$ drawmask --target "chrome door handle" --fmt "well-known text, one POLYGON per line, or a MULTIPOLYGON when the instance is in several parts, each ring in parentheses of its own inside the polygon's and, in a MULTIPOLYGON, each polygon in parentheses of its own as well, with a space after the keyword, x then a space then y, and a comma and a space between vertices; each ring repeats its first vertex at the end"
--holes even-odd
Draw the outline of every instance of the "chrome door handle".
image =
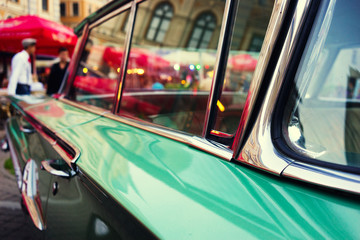
MULTIPOLYGON (((56 169, 51 165, 56 165, 59 160, 44 160, 46 161, 42 161, 41 164, 42 169, 46 171, 55 176, 63 177, 65 178, 69 178, 75 175, 77 173, 73 170, 71 169, 64 171, 66 170, 60 170, 56 169)), ((62 161, 61 159, 60 161, 62 161)))
POLYGON ((31 126, 20 126, 20 129, 22 132, 30 134, 35 132, 35 129, 31 126))
POLYGON ((39 194, 38 183, 39 179, 38 172, 38 167, 33 159, 29 159, 24 169, 23 181, 21 190, 22 196, 29 214, 35 226, 40 230, 46 229, 45 222, 43 217, 43 213, 39 194))

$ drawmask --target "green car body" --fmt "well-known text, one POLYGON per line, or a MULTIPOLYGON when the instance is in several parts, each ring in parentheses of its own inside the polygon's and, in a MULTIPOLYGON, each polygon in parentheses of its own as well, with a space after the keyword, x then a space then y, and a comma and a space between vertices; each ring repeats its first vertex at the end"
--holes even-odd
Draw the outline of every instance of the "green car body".
MULTIPOLYGON (((176 131, 171 136, 163 133, 169 130, 148 125, 143 126, 135 120, 117 116, 110 112, 76 104, 62 96, 54 98, 46 97, 32 103, 21 98, 11 97, 13 115, 6 124, 7 135, 20 189, 34 224, 42 231, 45 239, 149 239, 153 238, 168 239, 359 239, 360 201, 356 191, 347 191, 320 186, 311 183, 291 179, 282 173, 277 173, 255 164, 244 164, 236 154, 236 140, 231 151, 221 146, 210 146, 217 151, 206 149, 210 143, 205 139, 176 131), (29 175, 32 171, 36 175, 35 190, 28 188, 29 175)), ((103 15, 112 11, 111 4, 96 14, 103 15)), ((87 25, 86 21, 81 25, 80 31, 87 25)), ((95 15, 89 17, 88 21, 94 21, 95 15)), ((249 149, 247 144, 244 149, 249 149)))
MULTIPOLYGON (((323 239, 356 239, 360 234, 358 223, 360 211, 360 205, 357 198, 326 191, 306 185, 267 174, 235 163, 231 163, 182 143, 102 117, 84 111, 55 100, 46 100, 46 102, 22 109, 25 113, 38 105, 45 110, 41 115, 35 117, 42 123, 50 126, 60 135, 79 148, 81 153, 76 163, 83 175, 96 186, 101 187, 101 193, 94 193, 78 176, 68 179, 53 177, 50 183, 59 182, 59 193, 53 197, 49 192, 47 211, 50 236, 70 236, 74 239, 86 239, 86 234, 93 231, 92 226, 86 221, 92 211, 111 227, 114 219, 122 217, 113 214, 104 204, 118 204, 144 225, 138 228, 145 228, 156 236, 163 239, 175 238, 180 239, 197 238, 216 239, 220 238, 231 239, 237 238, 256 239, 302 239, 306 238, 323 239), (62 109, 62 116, 53 116, 53 105, 62 109), (95 196, 103 194, 106 201, 95 196), (83 119, 75 124, 73 119, 83 119), (82 217, 82 211, 90 211, 82 217)), ((7 126, 11 140, 16 149, 21 149, 21 145, 28 142, 27 148, 31 149, 30 145, 38 142, 29 141, 19 129, 19 118, 14 118, 9 121, 7 126)), ((43 158, 38 152, 23 156, 40 162, 43 158)), ((125 236, 116 228, 114 238, 125 236)), ((25 165, 26 159, 22 159, 21 166, 25 165)))

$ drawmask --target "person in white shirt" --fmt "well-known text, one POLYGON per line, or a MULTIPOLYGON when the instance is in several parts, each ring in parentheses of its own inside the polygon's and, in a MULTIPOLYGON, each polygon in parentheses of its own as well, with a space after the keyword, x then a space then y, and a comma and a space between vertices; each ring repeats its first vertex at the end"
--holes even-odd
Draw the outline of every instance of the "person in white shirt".
POLYGON ((9 80, 8 89, 8 95, 30 95, 31 91, 31 87, 32 83, 31 62, 30 56, 35 54, 36 46, 36 40, 31 38, 27 38, 22 41, 22 43, 24 50, 18 53, 12 58, 11 67, 11 75, 9 80))

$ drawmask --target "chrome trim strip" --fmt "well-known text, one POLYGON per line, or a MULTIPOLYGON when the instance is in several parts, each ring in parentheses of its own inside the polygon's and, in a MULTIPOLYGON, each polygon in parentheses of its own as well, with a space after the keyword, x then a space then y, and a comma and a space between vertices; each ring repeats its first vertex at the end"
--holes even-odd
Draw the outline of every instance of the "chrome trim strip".
POLYGON ((8 128, 8 124, 10 120, 11 119, 8 119, 5 124, 5 127, 6 137, 8 141, 9 145, 11 158, 13 165, 17 182, 17 183, 19 190, 20 191, 21 191, 22 183, 23 178, 21 169, 18 156, 16 153, 14 146, 11 140, 10 133, 8 128))
POLYGON ((136 2, 134 0, 131 4, 131 9, 128 22, 127 21, 128 27, 127 25, 128 31, 126 35, 124 52, 122 62, 120 67, 121 69, 118 80, 117 84, 116 93, 113 106, 112 113, 117 113, 120 109, 121 102, 121 98, 123 93, 126 75, 127 66, 128 62, 128 57, 130 53, 131 44, 132 40, 133 32, 135 25, 137 6, 136 2))
POLYGON ((85 47, 89 32, 89 24, 86 24, 83 29, 83 33, 81 37, 80 44, 76 46, 76 50, 78 50, 78 52, 73 52, 77 54, 76 55, 72 57, 69 67, 68 66, 69 72, 68 78, 66 81, 64 89, 60 92, 68 96, 75 79, 77 72, 78 67, 80 63, 80 59, 83 51, 85 47))
MULTIPOLYGON (((155 91, 150 90, 152 91, 140 91, 128 92, 124 92, 122 96, 157 96, 172 95, 177 96, 181 95, 186 96, 192 96, 195 94, 191 91, 178 90, 170 91, 155 91)), ((115 94, 109 93, 108 94, 104 94, 88 95, 81 96, 81 100, 92 99, 96 99, 111 98, 115 96, 115 94)), ((240 92, 236 92, 224 91, 221 96, 246 96, 247 94, 248 93, 240 92)), ((206 91, 197 91, 196 94, 198 96, 207 96, 210 94, 206 91)), ((60 98, 64 98, 64 96, 61 96, 57 98, 59 99, 60 98)), ((82 103, 81 101, 77 101, 77 102, 82 103)), ((91 106, 93 105, 88 105, 91 106)))
POLYGON ((143 122, 116 115, 109 113, 105 114, 104 113, 104 117, 114 120, 118 122, 126 124, 148 132, 156 134, 188 145, 195 148, 214 155, 228 161, 230 161, 232 157, 233 152, 229 149, 224 146, 219 148, 220 144, 218 143, 213 143, 206 139, 180 132, 177 132, 171 129, 146 122, 143 122))
POLYGON ((219 70, 221 65, 225 65, 221 61, 225 54, 227 55, 230 44, 227 46, 223 46, 229 36, 231 39, 232 35, 225 30, 232 29, 233 21, 231 21, 232 17, 232 10, 231 6, 236 5, 237 0, 227 0, 224 11, 223 16, 222 24, 217 49, 216 61, 214 67, 214 73, 212 81, 211 89, 209 95, 207 107, 205 116, 202 136, 205 138, 209 135, 211 130, 213 126, 212 122, 214 117, 214 109, 217 105, 217 97, 219 94, 218 92, 222 90, 223 80, 224 82, 224 76, 220 75, 219 70), (219 85, 221 87, 219 90, 219 85))
MULTIPOLYGON (((279 176, 282 172, 293 160, 285 158, 279 154, 272 143, 271 132, 271 119, 279 93, 280 88, 282 85, 288 64, 291 59, 301 28, 304 23, 305 17, 309 9, 310 0, 306 0, 302 1, 298 1, 282 50, 267 91, 257 119, 252 129, 250 136, 246 141, 241 153, 234 154, 235 159, 242 162, 256 167, 275 174, 279 176)), ((270 27, 278 34, 281 23, 285 15, 283 11, 288 4, 288 0, 280 0, 275 4, 281 4, 276 6, 275 15, 279 18, 274 20, 274 24, 278 24, 278 27, 270 27)), ((255 73, 258 77, 252 86, 258 89, 263 82, 262 75, 257 69, 255 73)), ((253 106, 256 96, 252 96, 249 101, 250 112, 254 106, 253 106)), ((269 60, 271 56, 267 55, 268 56, 263 56, 261 61, 269 60)), ((269 45, 261 50, 270 50, 269 55, 272 51, 272 49, 268 49, 269 45)), ((261 70, 264 71, 266 67, 261 65, 261 70)), ((266 39, 270 42, 274 41, 274 39, 266 39)), ((276 38, 276 36, 271 34, 272 38, 276 38)), ((239 146, 237 146, 237 150, 239 150, 239 146)), ((263 55, 264 51, 260 54, 263 55)))
POLYGON ((345 191, 353 193, 360 194, 360 176, 355 174, 348 173, 342 172, 336 170, 328 169, 304 163, 300 162, 293 162, 283 171, 282 176, 287 177, 306 182, 310 182, 324 187, 339 189, 345 191))
POLYGON ((247 139, 245 139, 244 133, 252 126, 253 122, 250 122, 250 117, 253 113, 256 100, 258 99, 260 87, 264 81, 265 72, 268 67, 270 63, 270 58, 274 50, 275 44, 278 38, 279 33, 281 28, 284 23, 285 16, 289 6, 291 0, 277 0, 274 4, 273 10, 263 44, 260 53, 258 61, 251 83, 250 88, 248 92, 248 98, 244 108, 240 123, 239 129, 237 131, 235 139, 233 146, 234 152, 234 158, 237 159, 244 144, 247 139))
POLYGON ((213 143, 208 140, 181 132, 176 132, 175 130, 147 122, 143 122, 112 114, 111 112, 103 110, 99 113, 99 108, 95 107, 89 107, 89 105, 76 102, 63 98, 59 98, 59 101, 64 102, 64 103, 98 115, 104 117, 144 130, 185 144, 209 153, 219 157, 225 160, 230 161, 233 154, 232 150, 225 147, 219 147, 222 145, 218 143, 213 143))

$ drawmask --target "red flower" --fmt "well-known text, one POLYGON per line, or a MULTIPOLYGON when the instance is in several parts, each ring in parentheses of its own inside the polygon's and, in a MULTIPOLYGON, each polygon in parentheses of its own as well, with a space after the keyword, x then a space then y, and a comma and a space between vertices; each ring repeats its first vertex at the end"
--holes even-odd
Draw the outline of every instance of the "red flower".
POLYGON ((30 64, 31 62, 31 58, 29 56, 28 61, 30 64))

